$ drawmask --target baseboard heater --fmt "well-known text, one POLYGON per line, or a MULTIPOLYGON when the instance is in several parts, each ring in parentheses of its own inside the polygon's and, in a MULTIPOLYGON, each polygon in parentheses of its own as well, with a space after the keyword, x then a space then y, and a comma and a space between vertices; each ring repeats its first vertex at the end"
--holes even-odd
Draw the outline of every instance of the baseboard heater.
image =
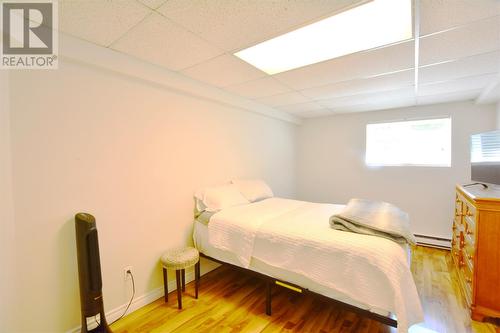
POLYGON ((438 237, 430 236, 427 235, 415 234, 415 236, 417 240, 417 245, 449 250, 451 249, 451 239, 438 237))

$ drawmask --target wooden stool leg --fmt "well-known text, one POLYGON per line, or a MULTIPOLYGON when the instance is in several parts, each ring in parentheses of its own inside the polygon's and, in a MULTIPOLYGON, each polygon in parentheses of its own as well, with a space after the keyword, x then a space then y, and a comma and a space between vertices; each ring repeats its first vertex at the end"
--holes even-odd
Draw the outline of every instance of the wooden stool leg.
POLYGON ((168 285, 167 270, 164 266, 163 269, 163 274, 164 290, 165 296, 164 294, 165 303, 169 302, 168 301, 168 285))
POLYGON ((199 288, 200 274, 200 261, 198 261, 195 265, 195 298, 198 299, 199 288))
POLYGON ((271 282, 267 281, 266 282, 266 314, 269 316, 271 316, 271 307, 272 291, 272 287, 271 282))
POLYGON ((177 291, 178 305, 178 309, 182 309, 182 303, 181 278, 181 270, 176 270, 176 277, 177 291))
POLYGON ((182 269, 182 291, 185 292, 185 269, 182 269))

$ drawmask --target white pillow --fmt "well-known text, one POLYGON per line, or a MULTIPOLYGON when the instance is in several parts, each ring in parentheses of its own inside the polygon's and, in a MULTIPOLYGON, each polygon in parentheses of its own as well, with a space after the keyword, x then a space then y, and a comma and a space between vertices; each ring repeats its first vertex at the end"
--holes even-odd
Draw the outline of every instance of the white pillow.
POLYGON ((246 204, 250 203, 242 194, 234 184, 228 184, 224 185, 206 188, 195 193, 195 197, 201 201, 206 208, 205 211, 215 212, 220 210, 226 208, 238 205, 246 204))
POLYGON ((273 193, 271 189, 264 181, 260 180, 231 180, 232 184, 236 185, 238 189, 248 201, 253 202, 261 200, 268 198, 273 197, 273 193))

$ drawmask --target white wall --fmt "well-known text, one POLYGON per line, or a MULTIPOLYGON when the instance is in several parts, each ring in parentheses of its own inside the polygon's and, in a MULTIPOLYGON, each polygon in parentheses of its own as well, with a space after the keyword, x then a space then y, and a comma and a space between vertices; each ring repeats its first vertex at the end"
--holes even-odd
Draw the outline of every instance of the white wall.
POLYGON ((62 61, 57 71, 17 71, 11 75, 11 102, 14 194, 17 238, 18 281, 22 287, 16 298, 24 305, 18 321, 17 331, 62 332, 79 325, 79 304, 73 215, 81 210, 96 215, 99 236, 106 311, 125 303, 129 297, 123 276, 123 267, 133 265, 138 296, 162 286, 159 257, 165 249, 191 242, 193 203, 192 194, 199 187, 222 183, 233 177, 259 177, 268 181, 277 195, 291 197, 295 191, 295 125, 168 90, 156 85, 84 65, 62 61))
POLYGON ((13 307, 12 301, 16 289, 14 272, 15 268, 14 247, 14 239, 15 235, 13 203, 11 157, 10 128, 9 105, 9 90, 8 71, 0 70, 0 261, 1 265, 0 272, 0 310, 0 332, 12 332, 13 323, 12 319, 13 307))
POLYGON ((497 123, 495 124, 497 124, 496 128, 499 129, 500 129, 500 102, 497 102, 496 107, 497 123))
POLYGON ((354 197, 367 198, 392 202, 408 212, 411 216, 412 228, 415 233, 450 238, 454 199, 454 187, 456 183, 466 183, 470 181, 469 149, 469 134, 495 129, 496 120, 495 105, 475 105, 469 102, 464 103, 444 104, 371 112, 340 115, 307 120, 299 127, 297 156, 298 160, 298 198, 311 201, 343 203, 354 197), (452 168, 416 167, 386 167, 375 169, 366 167, 364 162, 365 144, 365 125, 370 122, 390 121, 406 118, 420 118, 452 115, 452 168))

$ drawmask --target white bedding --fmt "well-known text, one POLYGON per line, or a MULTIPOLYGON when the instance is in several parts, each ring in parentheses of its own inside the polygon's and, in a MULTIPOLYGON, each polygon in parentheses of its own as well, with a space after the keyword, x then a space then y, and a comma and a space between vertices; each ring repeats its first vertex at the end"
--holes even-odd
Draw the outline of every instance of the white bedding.
MULTIPOLYGON (((385 316, 391 316, 390 312, 386 310, 374 308, 360 302, 355 301, 335 290, 313 281, 305 276, 277 267, 269 265, 253 257, 248 268, 256 272, 273 277, 280 280, 289 282, 314 292, 363 309, 385 316)), ((235 255, 231 252, 213 247, 208 240, 208 225, 200 221, 196 220, 194 225, 193 236, 194 243, 197 249, 202 253, 208 256, 233 265, 242 266, 235 255)), ((273 250, 266 247, 270 245, 266 240, 257 238, 255 247, 261 249, 258 251, 268 251, 273 250)))
POLYGON ((342 205, 322 204, 277 198, 271 198, 259 202, 224 209, 211 217, 208 227, 208 237, 210 245, 217 249, 234 253, 240 266, 250 268, 254 259, 271 266, 292 272, 333 290, 372 309, 380 309, 396 314, 399 332, 406 332, 410 325, 423 321, 423 315, 420 302, 409 266, 405 249, 393 241, 378 237, 334 230, 329 225, 330 216, 341 211, 342 205))

